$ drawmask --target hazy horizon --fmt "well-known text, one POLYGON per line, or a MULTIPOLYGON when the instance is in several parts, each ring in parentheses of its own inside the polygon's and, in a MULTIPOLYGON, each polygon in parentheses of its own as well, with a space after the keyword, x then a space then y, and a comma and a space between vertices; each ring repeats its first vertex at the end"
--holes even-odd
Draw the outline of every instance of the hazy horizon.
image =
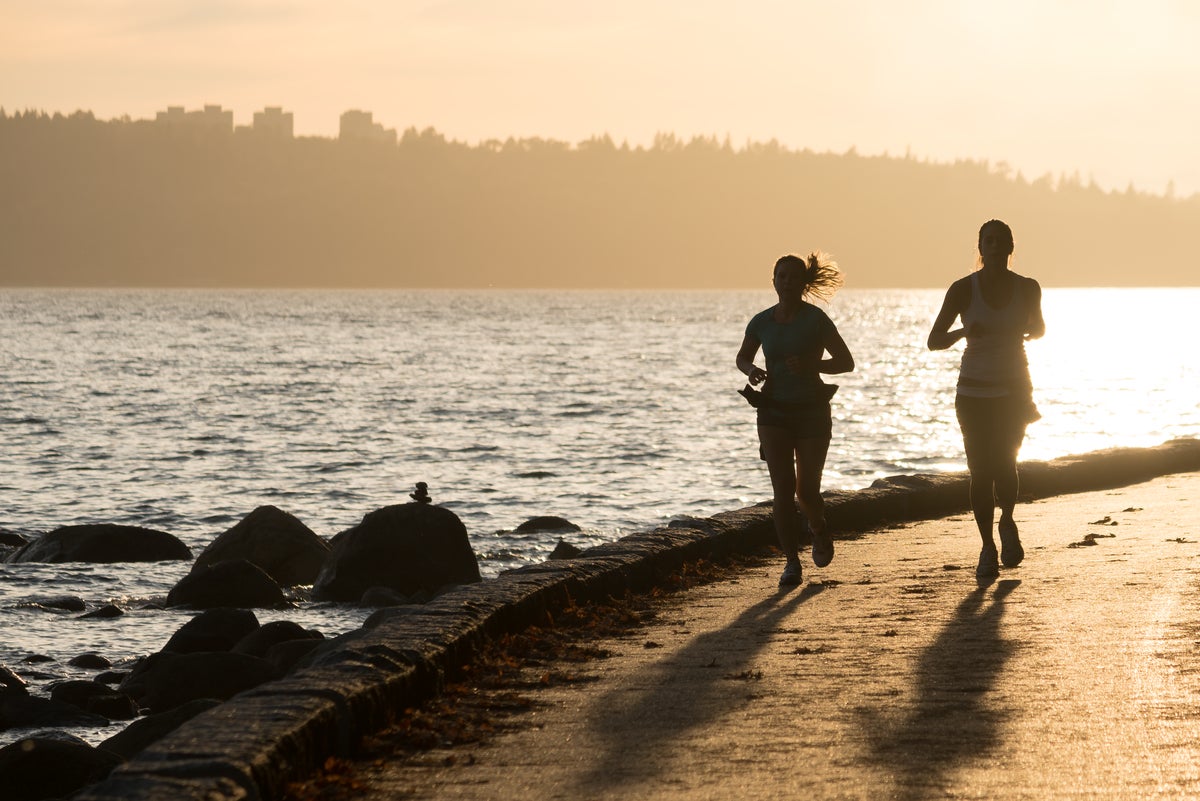
POLYGON ((0 103, 9 114, 31 110, 147 120, 170 107, 222 106, 240 127, 268 106, 292 115, 297 144, 289 154, 260 155, 244 145, 188 153, 103 137, 81 150, 32 138, 1 158, 8 179, 0 191, 0 285, 366 286, 754 287, 758 272, 783 253, 825 248, 842 260, 852 286, 943 286, 972 267, 977 226, 991 216, 1009 220, 1018 237, 1015 267, 1051 286, 1190 285, 1196 281, 1182 258, 1200 222, 1200 103, 1192 102, 1200 66, 1200 7, 1173 0, 1099 0, 1085 5, 951 0, 743 3, 617 0, 590 6, 523 0, 498 5, 478 0, 353 0, 333 6, 309 0, 132 0, 117 5, 65 2, 0 5, 0 103), (368 111, 381 129, 420 132, 413 146, 381 160, 338 154, 325 146, 349 109, 368 111), (685 147, 697 138, 731 147, 733 156, 685 147), (655 148, 664 135, 684 148, 674 156, 655 148), (753 143, 778 143, 786 156, 753 143))
POLYGON ((168 105, 223 104, 243 123, 265 105, 293 111, 298 135, 335 136, 340 111, 361 107, 390 129, 434 127, 453 140, 474 144, 491 139, 540 137, 573 143, 607 133, 614 141, 647 146, 659 132, 779 143, 818 152, 904 155, 942 162, 969 159, 1006 163, 1028 177, 1074 173, 1107 189, 1188 195, 1200 191, 1200 163, 1193 154, 1200 130, 1200 104, 1191 101, 1200 69, 1200 8, 1173 0, 1108 0, 1082 5, 1017 0, 1002 7, 983 2, 850 0, 844 3, 744 3, 735 10, 714 0, 645 4, 621 0, 590 6, 519 0, 499 6, 477 0, 353 0, 333 7, 310 0, 219 2, 136 0, 116 6, 75 3, 0 5, 0 105, 7 109, 90 110, 101 118, 147 118, 168 105))

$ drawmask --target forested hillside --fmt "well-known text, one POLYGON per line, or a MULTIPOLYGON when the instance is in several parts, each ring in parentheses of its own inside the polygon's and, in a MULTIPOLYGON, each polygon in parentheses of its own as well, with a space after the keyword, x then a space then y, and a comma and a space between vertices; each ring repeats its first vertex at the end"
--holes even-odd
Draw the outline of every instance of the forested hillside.
POLYGON ((534 139, 463 145, 431 131, 407 130, 395 146, 317 138, 272 139, 246 131, 222 135, 182 135, 150 121, 101 121, 85 114, 0 114, 0 284, 11 286, 679 287, 694 288, 763 286, 777 256, 821 247, 835 254, 854 287, 941 287, 973 266, 976 229, 991 216, 1007 220, 1017 235, 1014 269, 1037 276, 1045 286, 1128 285, 1196 285, 1195 270, 1184 270, 1185 245, 1200 229, 1200 196, 1173 198, 1128 191, 1108 192, 1069 176, 1028 178, 984 161, 933 163, 912 158, 794 151, 776 145, 661 136, 650 148, 629 148, 602 137, 575 144, 534 139))

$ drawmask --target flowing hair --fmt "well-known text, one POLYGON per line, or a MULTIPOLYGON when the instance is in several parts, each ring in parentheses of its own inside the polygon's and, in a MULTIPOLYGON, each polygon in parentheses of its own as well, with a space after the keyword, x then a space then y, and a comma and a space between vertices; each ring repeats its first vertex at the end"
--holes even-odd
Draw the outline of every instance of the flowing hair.
POLYGON ((805 279, 805 287, 803 291, 803 297, 813 296, 827 303, 844 283, 844 277, 836 261, 828 254, 821 251, 813 251, 805 258, 792 254, 781 257, 776 263, 775 270, 786 264, 798 264, 802 266, 805 279))

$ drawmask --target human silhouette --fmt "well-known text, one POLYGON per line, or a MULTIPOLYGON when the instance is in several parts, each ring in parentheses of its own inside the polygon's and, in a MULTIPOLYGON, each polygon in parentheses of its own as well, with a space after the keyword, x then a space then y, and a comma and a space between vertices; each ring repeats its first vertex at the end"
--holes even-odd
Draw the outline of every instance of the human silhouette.
POLYGON ((797 498, 812 533, 812 559, 819 568, 828 565, 833 557, 833 542, 827 528, 820 484, 833 429, 830 400, 837 387, 823 383, 820 374, 840 374, 854 370, 854 358, 828 314, 807 300, 810 296, 827 301, 843 283, 837 263, 821 252, 814 252, 806 258, 795 255, 782 256, 774 265, 773 284, 779 302, 751 318, 736 359, 737 368, 748 377, 749 385, 742 392, 756 408, 761 457, 766 461, 773 489, 773 522, 786 562, 779 585, 796 586, 803 578, 798 552, 801 531, 796 506, 797 498), (753 361, 761 347, 765 360, 765 369, 757 367, 753 361))
POLYGON ((1046 332, 1041 306, 1041 289, 1036 280, 1013 273, 1009 266, 1014 247, 1013 233, 1006 223, 992 219, 982 225, 978 235, 979 270, 952 283, 927 339, 930 350, 947 349, 963 338, 966 342, 957 383, 956 414, 961 428, 970 477, 970 502, 983 543, 975 576, 980 583, 989 583, 999 575, 1000 563, 1009 568, 1019 565, 1024 555, 1014 514, 1018 491, 1017 458, 1028 424, 1040 418, 1032 396, 1032 387, 1024 345, 1026 340, 1040 338, 1046 332), (992 532, 995 506, 1002 512, 997 527, 1001 542, 999 555, 992 532), (962 320, 962 327, 950 331, 956 317, 962 320))

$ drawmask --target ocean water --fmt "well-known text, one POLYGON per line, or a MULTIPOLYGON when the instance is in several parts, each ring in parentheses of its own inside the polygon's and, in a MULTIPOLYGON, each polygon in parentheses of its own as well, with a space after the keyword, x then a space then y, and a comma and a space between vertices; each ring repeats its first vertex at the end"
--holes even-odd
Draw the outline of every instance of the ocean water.
MULTIPOLYGON (((462 517, 485 575, 546 558, 559 537, 512 532, 527 517, 560 514, 584 528, 568 540, 585 547, 688 515, 706 515, 766 500, 770 484, 757 452, 753 411, 735 391, 745 383, 733 362, 748 318, 774 302, 770 291, 253 291, 0 289, 0 527, 29 537, 69 523, 108 522, 159 528, 179 537, 196 552, 259 505, 271 504, 293 513, 321 536, 337 534, 380 506, 407 501, 416 481, 428 483, 433 500, 462 517)), ((1042 420, 1031 426, 1021 458, 1040 459, 1116 446, 1155 445, 1176 436, 1200 436, 1199 289, 1046 289, 1047 336, 1027 346, 1042 420)), ((960 348, 932 354, 923 346, 943 290, 843 290, 828 307, 859 364, 853 374, 836 377, 835 430, 823 486, 853 490, 885 475, 965 469, 952 400, 960 348)), ((153 608, 190 566, 0 564, 0 659, 35 685, 88 674, 64 664, 79 653, 96 652, 118 663, 156 650, 192 613, 153 608), (39 598, 78 595, 92 608, 113 602, 130 611, 116 620, 93 621, 38 605, 39 598), (24 664, 30 654, 48 655, 52 662, 24 664)), ((369 611, 337 604, 301 604, 295 611, 259 613, 262 622, 286 617, 333 635, 356 627, 369 611)))

